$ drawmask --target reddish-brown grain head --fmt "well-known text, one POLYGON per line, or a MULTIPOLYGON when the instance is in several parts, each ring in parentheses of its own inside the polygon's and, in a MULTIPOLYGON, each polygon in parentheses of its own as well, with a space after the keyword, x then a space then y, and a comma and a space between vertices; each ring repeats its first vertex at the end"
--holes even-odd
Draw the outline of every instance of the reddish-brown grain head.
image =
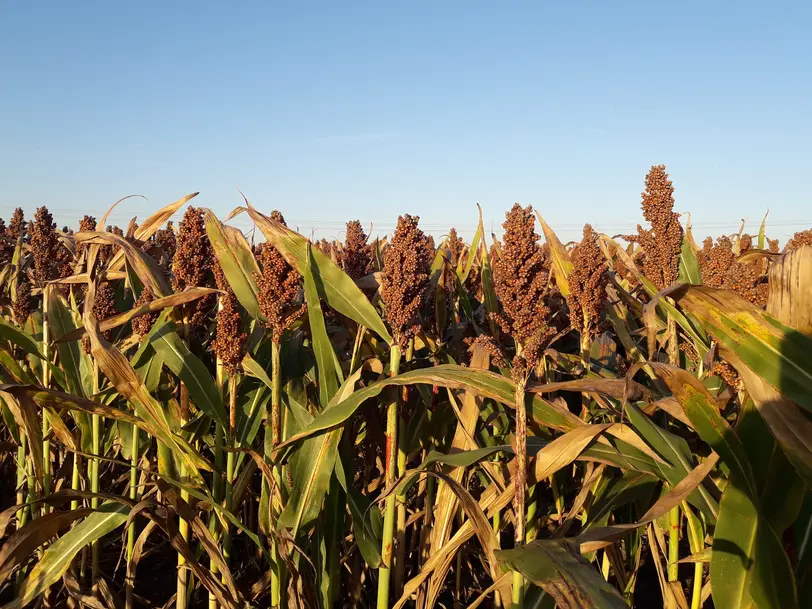
POLYGON ((384 268, 381 281, 381 297, 384 303, 386 319, 389 323, 394 338, 401 347, 405 347, 420 328, 420 313, 426 301, 433 255, 433 247, 431 241, 418 227, 419 217, 407 215, 399 216, 396 230, 384 254, 384 268))
MULTIPOLYGON (((173 261, 173 288, 177 293, 189 287, 211 287, 215 284, 212 271, 213 251, 205 227, 202 210, 192 207, 188 207, 180 224, 179 231, 176 242, 176 249, 173 261)), ((208 313, 212 310, 216 300, 213 295, 201 298, 188 305, 189 321, 193 327, 198 327, 205 323, 208 313)))
POLYGON ((368 274, 372 271, 372 258, 370 249, 367 243, 367 237, 359 220, 354 220, 346 223, 346 233, 343 251, 342 260, 344 270, 352 279, 356 280, 368 274))
POLYGON ((598 236, 588 224, 584 227, 582 241, 573 249, 572 258, 573 269, 568 279, 570 292, 566 299, 569 307, 571 324, 577 331, 587 334, 591 339, 597 333, 606 304, 606 294, 605 290, 608 280, 608 265, 598 243, 598 236))
MULTIPOLYGON (((277 343, 281 342, 282 333, 292 325, 306 310, 306 304, 301 301, 301 275, 289 264, 278 250, 269 243, 265 243, 260 249, 259 260, 261 270, 260 274, 255 277, 259 292, 258 297, 260 309, 267 321, 267 325, 272 331, 272 339, 277 343)), ((282 224, 286 224, 280 211, 274 210, 269 217, 282 224)))
MULTIPOLYGON (((548 275, 545 269, 543 253, 538 243, 539 236, 535 231, 535 218, 531 207, 522 208, 517 202, 506 215, 506 220, 503 224, 504 232, 503 241, 497 256, 493 256, 493 273, 496 292, 502 307, 502 312, 494 317, 504 332, 511 335, 522 350, 524 361, 516 361, 518 374, 522 374, 524 369, 532 369, 540 362, 544 349, 553 333, 549 324, 550 312, 546 304, 548 275)), ((497 253, 495 246, 491 252, 497 253)))

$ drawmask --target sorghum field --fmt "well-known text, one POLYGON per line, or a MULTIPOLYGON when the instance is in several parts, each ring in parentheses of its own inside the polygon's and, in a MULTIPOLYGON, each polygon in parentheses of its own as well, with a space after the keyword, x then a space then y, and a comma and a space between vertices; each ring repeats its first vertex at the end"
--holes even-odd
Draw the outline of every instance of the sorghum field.
POLYGON ((673 187, 662 165, 647 175, 642 200, 643 224, 634 235, 603 235, 586 225, 580 243, 564 244, 534 210, 515 205, 505 216, 501 241, 479 229, 469 245, 452 228, 439 243, 422 233, 416 216, 402 215, 393 234, 372 240, 357 220, 347 223, 345 242, 312 242, 288 228, 278 210, 267 215, 247 203, 225 218, 189 205, 192 194, 121 230, 91 216, 59 231, 44 206, 28 221, 20 208, 0 231, 0 407, 0 594, 4 607, 333 607, 700 608, 794 608, 812 603, 812 230, 799 233, 782 247, 767 237, 768 228, 697 243, 674 209, 673 187), (254 245, 227 221, 246 213, 265 237, 254 245))

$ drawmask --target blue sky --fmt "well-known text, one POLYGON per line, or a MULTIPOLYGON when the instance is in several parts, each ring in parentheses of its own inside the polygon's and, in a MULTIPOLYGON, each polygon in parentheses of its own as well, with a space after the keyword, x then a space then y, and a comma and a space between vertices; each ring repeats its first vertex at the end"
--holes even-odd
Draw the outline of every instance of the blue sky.
POLYGON ((812 10, 807 2, 429 2, 407 2, 0 2, 0 216, 8 217, 14 207, 50 206, 59 224, 76 222, 83 213, 101 214, 116 199, 136 192, 150 199, 125 201, 111 217, 119 225, 193 191, 202 191, 196 202, 224 214, 241 202, 238 187, 261 209, 279 208, 304 234, 341 238, 344 221, 357 218, 383 232, 391 230, 400 212, 419 214, 425 227, 440 236, 452 224, 470 236, 476 223, 476 203, 482 204, 487 228, 498 228, 513 201, 534 205, 565 239, 575 238, 587 220, 608 233, 627 232, 640 220, 639 195, 649 165, 666 162, 676 187, 677 211, 692 211, 698 233, 734 232, 741 218, 748 217, 753 232, 769 207, 773 235, 784 238, 799 228, 812 226, 809 179, 812 94, 812 38, 807 34, 812 10))

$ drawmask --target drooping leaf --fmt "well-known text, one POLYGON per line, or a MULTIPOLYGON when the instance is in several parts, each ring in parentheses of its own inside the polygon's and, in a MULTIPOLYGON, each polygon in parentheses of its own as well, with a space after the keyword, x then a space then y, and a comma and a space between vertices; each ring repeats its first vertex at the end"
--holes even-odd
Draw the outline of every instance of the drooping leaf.
MULTIPOLYGON (((391 343, 392 339, 382 320, 368 299, 352 280, 327 256, 316 249, 312 253, 314 275, 318 276, 317 284, 320 295, 329 306, 359 324, 371 329, 387 342, 391 343)), ((240 208, 248 213, 266 237, 280 252, 292 266, 302 273, 307 262, 307 239, 254 209, 248 208, 240 208)))
POLYGON ((258 289, 255 277, 261 272, 249 245, 240 231, 222 224, 211 210, 207 210, 204 216, 207 234, 211 243, 215 255, 236 297, 245 310, 255 319, 265 321, 258 304, 258 289))
POLYGON ((60 579, 62 575, 69 567, 73 559, 82 548, 108 534, 123 524, 127 519, 130 509, 129 505, 112 502, 105 502, 93 513, 48 547, 41 558, 20 585, 16 598, 5 606, 4 609, 21 609, 47 590, 50 586, 60 579))
MULTIPOLYGON (((384 379, 357 391, 320 414, 312 423, 280 445, 279 450, 302 439, 325 431, 341 424, 354 414, 364 401, 380 394, 388 386, 397 385, 425 384, 470 391, 481 397, 491 398, 507 405, 514 405, 514 386, 510 379, 494 373, 482 370, 475 370, 451 364, 445 364, 426 369, 418 369, 384 379)), ((551 428, 565 430, 583 425, 582 421, 569 412, 537 399, 532 403, 544 411, 545 424, 551 428)))
POLYGON ((516 549, 499 551, 496 556, 504 565, 515 571, 519 572, 529 581, 542 589, 555 599, 557 607, 561 609, 623 609, 627 607, 623 598, 598 572, 594 567, 569 546, 565 540, 538 540, 516 549))
POLYGON ((563 296, 567 297, 569 294, 569 285, 568 278, 574 267, 570 259, 569 254, 555 233, 538 212, 535 213, 539 221, 551 254, 553 268, 557 286, 563 296))
POLYGON ((156 332, 150 334, 150 343, 169 369, 183 381, 196 407, 224 427, 228 426, 225 410, 220 394, 211 375, 199 358, 192 353, 177 333, 173 322, 168 322, 156 332))
POLYGON ((683 238, 682 243, 680 257, 678 280, 681 283, 699 285, 702 283, 701 270, 694 250, 688 238, 683 238))
POLYGON ((808 358, 812 350, 812 338, 786 325, 741 297, 729 291, 701 286, 681 286, 670 294, 680 307, 701 321, 709 334, 718 341, 721 355, 727 358, 731 356, 740 360, 786 397, 794 401, 800 406, 812 412, 812 359, 808 358))

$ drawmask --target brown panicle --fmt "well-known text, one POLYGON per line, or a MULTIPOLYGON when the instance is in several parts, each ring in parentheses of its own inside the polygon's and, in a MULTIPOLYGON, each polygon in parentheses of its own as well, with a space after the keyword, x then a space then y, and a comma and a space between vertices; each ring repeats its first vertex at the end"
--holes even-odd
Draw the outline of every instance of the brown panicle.
POLYGON ((354 220, 347 223, 345 240, 342 259, 344 272, 353 280, 357 280, 367 275, 372 272, 372 258, 370 249, 367 243, 368 238, 363 229, 359 220, 354 220))
MULTIPOLYGON (((117 314, 115 303, 115 291, 109 282, 104 281, 97 284, 95 297, 92 308, 93 315, 98 321, 102 321, 117 314)), ((90 353, 90 340, 86 334, 81 342, 86 353, 90 353)), ((110 341, 112 337, 113 330, 102 331, 105 340, 110 341)))
MULTIPOLYGON (((703 241, 703 248, 696 254, 701 270, 703 284, 709 287, 726 289, 734 292, 755 304, 764 307, 767 300, 768 285, 764 280, 764 272, 760 260, 752 263, 739 263, 734 253, 733 243, 730 238, 724 236, 718 238, 715 244, 710 236, 703 241)), ((752 238, 748 235, 743 235, 740 245, 742 253, 748 250, 752 244, 752 238)))
POLYGON ((216 356, 220 359, 229 375, 233 376, 238 372, 243 355, 243 346, 247 338, 247 334, 241 331, 241 318, 237 299, 218 261, 214 259, 214 274, 216 285, 223 293, 219 295, 219 304, 217 315, 216 334, 213 346, 216 356))
MULTIPOLYGON (((159 315, 158 311, 139 316, 132 320, 132 327, 135 334, 142 337, 148 334, 159 315)), ((154 300, 154 295, 148 286, 144 286, 135 304, 136 308, 148 303, 154 300)))
POLYGON ((463 239, 458 236, 456 229, 452 227, 449 232, 447 240, 447 248, 450 253, 450 262, 455 266, 459 263, 464 251, 465 245, 463 239))
POLYGON ((20 327, 24 324, 30 312, 31 296, 31 285, 27 278, 22 274, 20 274, 20 281, 17 287, 16 296, 12 304, 12 311, 15 323, 20 327))
POLYGON ((49 281, 57 278, 59 274, 57 266, 59 243, 52 216, 45 206, 37 208, 31 236, 31 246, 34 264, 34 279, 38 285, 43 286, 49 281))
POLYGON ((513 336, 520 354, 514 361, 514 374, 525 375, 538 365, 553 331, 549 324, 550 312, 546 304, 548 275, 545 269, 543 253, 538 243, 539 236, 534 229, 535 219, 531 205, 523 209, 517 202, 506 215, 506 221, 502 224, 505 230, 501 247, 492 262, 496 293, 502 306, 502 313, 493 317, 505 333, 513 336))
POLYGON ((165 266, 168 266, 169 262, 173 260, 176 250, 176 237, 172 221, 169 221, 165 228, 157 230, 153 238, 155 246, 161 249, 163 253, 161 258, 161 262, 165 261, 165 266))
POLYGON ((410 340, 420 329, 420 321, 419 314, 426 300, 433 256, 433 245, 428 238, 418 227, 419 217, 406 214, 399 217, 396 230, 384 254, 384 266, 381 282, 381 297, 384 304, 386 318, 389 323, 394 338, 401 347, 405 348, 410 340))
POLYGON ((812 246, 812 229, 805 230, 796 232, 791 239, 787 242, 784 252, 792 251, 806 245, 812 246))
POLYGON ((575 329, 591 338, 597 334, 606 305, 606 286, 608 282, 608 264, 598 244, 597 235, 589 224, 584 227, 582 240, 574 249, 571 256, 573 269, 568 278, 570 291, 566 299, 569 307, 571 324, 575 329))
POLYGON ((23 235, 25 228, 24 211, 20 208, 16 208, 13 213, 12 217, 6 230, 6 236, 15 241, 17 241, 21 235, 23 235))
MULTIPOLYGON (((189 287, 211 287, 215 284, 212 272, 213 251, 205 229, 202 210, 192 207, 188 207, 180 224, 176 250, 173 261, 173 289, 178 293, 189 287)), ((208 314, 213 308, 215 301, 214 294, 199 299, 187 305, 188 316, 189 322, 193 328, 202 326, 205 322, 208 314)))
POLYGON ((642 204, 643 216, 652 228, 644 229, 638 224, 637 235, 629 235, 624 237, 627 241, 640 243, 644 254, 643 265, 643 274, 660 290, 669 287, 676 281, 679 271, 679 263, 683 233, 679 220, 680 215, 674 212, 674 188, 665 170, 665 165, 656 165, 651 168, 645 179, 646 189, 642 194, 642 204))
MULTIPOLYGON (((272 340, 278 344, 281 342, 282 333, 291 326, 300 316, 306 312, 306 303, 300 302, 301 284, 302 276, 285 259, 279 251, 269 243, 265 243, 259 250, 259 260, 261 273, 255 277, 259 292, 259 304, 261 312, 266 318, 268 327, 272 330, 272 340)), ((275 210, 270 214, 270 218, 286 226, 283 216, 279 211, 275 210)))

